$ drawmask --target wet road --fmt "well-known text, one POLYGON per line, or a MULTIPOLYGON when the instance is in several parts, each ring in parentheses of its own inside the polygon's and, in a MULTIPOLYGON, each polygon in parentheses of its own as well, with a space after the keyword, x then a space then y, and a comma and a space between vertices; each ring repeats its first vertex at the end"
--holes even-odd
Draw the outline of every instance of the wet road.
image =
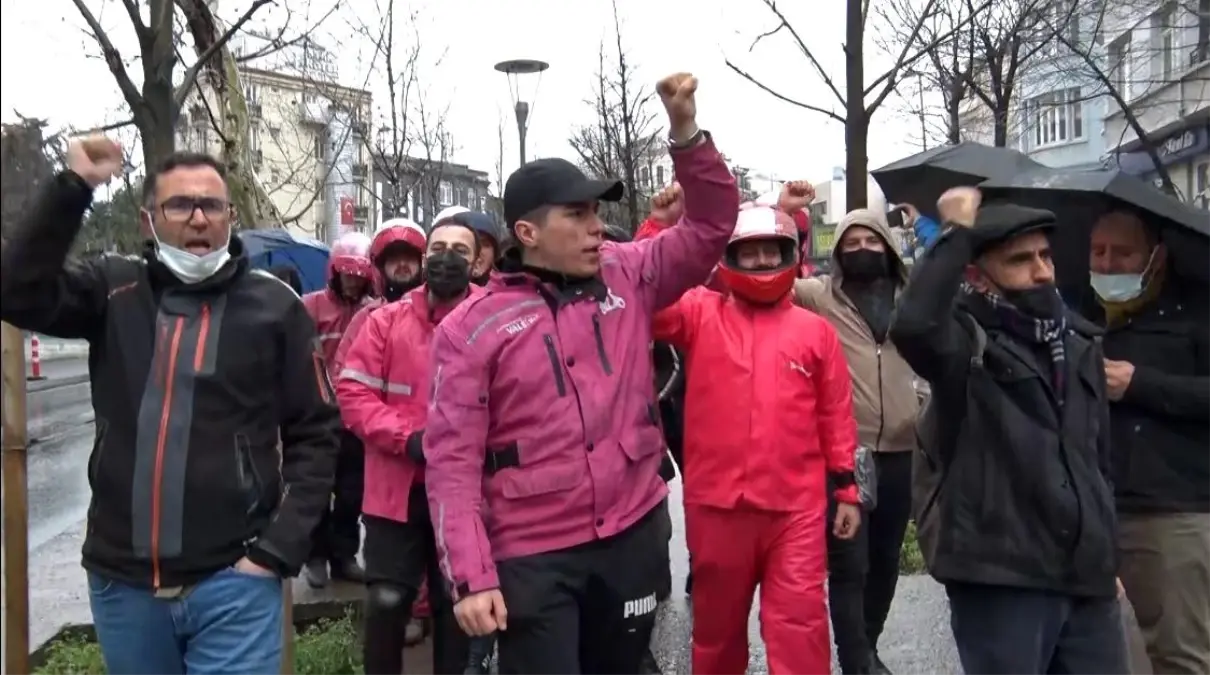
POLYGON ((86 467, 93 438, 93 414, 87 377, 87 362, 85 358, 61 358, 42 362, 42 370, 45 380, 27 382, 27 412, 31 444, 27 457, 27 476, 31 551, 82 520, 86 511, 89 496, 86 467))

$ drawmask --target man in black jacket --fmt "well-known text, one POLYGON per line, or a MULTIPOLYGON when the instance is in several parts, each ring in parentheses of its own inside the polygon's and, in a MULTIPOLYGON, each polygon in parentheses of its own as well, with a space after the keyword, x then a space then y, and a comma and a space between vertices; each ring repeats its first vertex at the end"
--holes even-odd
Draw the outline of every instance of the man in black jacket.
POLYGON ((339 413, 314 342, 315 328, 297 295, 272 275, 251 269, 238 238, 231 237, 232 209, 222 168, 208 155, 174 154, 145 179, 142 225, 150 241, 142 257, 107 256, 86 262, 67 258, 95 189, 122 169, 121 148, 101 136, 71 142, 67 154, 67 169, 52 180, 4 249, 0 275, 0 318, 22 328, 63 338, 88 340, 96 435, 87 470, 92 493, 83 553, 96 632, 110 673, 279 672, 282 640, 282 582, 299 570, 310 548, 310 534, 325 507, 332 487, 339 413))
POLYGON ((1095 338, 1096 328, 1068 311, 1058 295, 1046 232, 1055 225, 1051 212, 1004 204, 980 206, 978 190, 958 187, 942 196, 938 206, 948 229, 921 258, 900 298, 890 337, 904 358, 931 386, 931 398, 919 426, 920 448, 914 460, 916 515, 920 545, 931 574, 946 586, 951 608, 951 625, 965 672, 971 673, 1125 673, 1125 655, 1116 590, 1116 527, 1109 476, 1109 424, 1102 355, 1095 338))
POLYGON ((1120 526, 1121 580, 1136 613, 1155 673, 1210 673, 1210 340, 1205 292, 1175 275, 1168 263, 1168 252, 1157 231, 1132 212, 1116 211, 1103 215, 1093 227, 1090 250, 1090 280, 1105 321, 1105 367, 1114 436, 1115 487, 1120 526))

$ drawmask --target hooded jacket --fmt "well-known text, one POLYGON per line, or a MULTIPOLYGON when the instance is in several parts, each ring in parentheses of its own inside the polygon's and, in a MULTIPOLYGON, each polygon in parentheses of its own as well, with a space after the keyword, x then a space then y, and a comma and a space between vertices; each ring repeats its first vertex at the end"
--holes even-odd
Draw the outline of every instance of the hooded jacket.
MULTIPOLYGON (((423 284, 396 302, 358 315, 366 317, 364 324, 352 336, 352 345, 342 361, 335 387, 344 422, 366 445, 366 477, 362 513, 401 522, 408 521, 408 498, 412 484, 423 480, 423 469, 406 456, 406 444, 412 432, 423 430, 432 375, 429 354, 434 328, 451 310, 432 311, 428 302, 427 289, 423 284)), ((472 284, 467 300, 475 298, 484 291, 472 284)))
POLYGON ((456 598, 499 586, 494 561, 568 548, 623 532, 657 507, 668 491, 658 472, 665 451, 658 420, 649 347, 653 314, 702 281, 723 253, 736 221, 740 201, 734 179, 711 140, 691 148, 671 151, 678 179, 684 185, 686 213, 683 224, 649 241, 602 245, 600 275, 594 283, 570 287, 545 283, 529 273, 501 274, 489 281, 485 294, 461 304, 438 326, 433 341, 433 392, 425 433, 426 479, 443 569, 456 598))
MULTIPOLYGON (((857 423, 860 444, 880 452, 898 452, 912 450, 916 445, 916 421, 920 408, 916 375, 889 339, 879 343, 853 301, 844 291, 843 271, 839 261, 840 247, 833 248, 832 274, 796 281, 794 293, 795 302, 825 318, 835 329, 842 344, 852 380, 853 410, 857 423)), ((862 226, 871 229, 882 238, 893 268, 897 295, 907 282, 907 269, 884 217, 869 209, 857 209, 843 217, 836 230, 837 243, 851 226, 862 226)))

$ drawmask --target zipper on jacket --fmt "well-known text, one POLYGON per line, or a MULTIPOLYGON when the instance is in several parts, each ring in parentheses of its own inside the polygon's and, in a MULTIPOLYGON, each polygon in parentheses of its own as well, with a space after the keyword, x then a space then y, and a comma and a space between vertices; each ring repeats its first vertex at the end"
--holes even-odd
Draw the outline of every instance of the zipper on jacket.
POLYGON ((885 406, 882 367, 882 345, 876 343, 876 358, 879 406, 879 426, 873 451, 880 451, 881 446, 881 442, 885 427, 885 406))
POLYGON ((606 351, 599 319, 599 315, 593 314, 593 320, 594 334, 596 346, 600 362, 604 372, 607 375, 612 375, 612 368, 606 351))
POLYGON ((153 588, 157 590, 161 587, 161 575, 159 555, 160 527, 162 504, 162 478, 168 428, 170 420, 173 386, 182 333, 184 326, 184 317, 178 317, 173 326, 166 368, 165 378, 163 382, 164 394, 155 454, 152 491, 151 546, 151 559, 153 571, 153 588))
POLYGON ((200 373, 204 364, 206 347, 208 334, 210 327, 210 303, 203 303, 201 309, 201 317, 196 349, 195 351, 194 372, 200 373))
POLYGON ((557 393, 559 397, 566 396, 566 387, 562 370, 562 366, 552 336, 545 334, 543 339, 551 365, 554 376, 557 393))

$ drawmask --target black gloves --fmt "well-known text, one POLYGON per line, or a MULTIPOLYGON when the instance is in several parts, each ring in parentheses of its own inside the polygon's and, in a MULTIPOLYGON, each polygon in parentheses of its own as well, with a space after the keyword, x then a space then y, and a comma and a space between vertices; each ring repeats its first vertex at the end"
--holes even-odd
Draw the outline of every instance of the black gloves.
POLYGON ((418 465, 423 466, 426 462, 423 451, 423 430, 418 430, 411 433, 406 442, 406 456, 418 465))

